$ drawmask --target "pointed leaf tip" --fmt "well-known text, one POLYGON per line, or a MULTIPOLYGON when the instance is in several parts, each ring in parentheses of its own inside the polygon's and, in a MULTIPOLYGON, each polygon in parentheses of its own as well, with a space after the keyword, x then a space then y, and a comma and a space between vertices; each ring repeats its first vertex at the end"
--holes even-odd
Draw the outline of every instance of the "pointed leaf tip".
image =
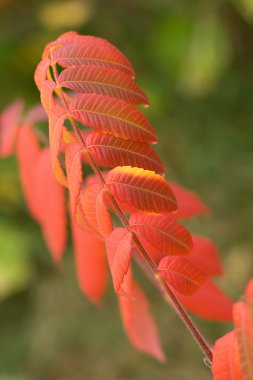
POLYGON ((124 297, 119 297, 119 302, 124 328, 129 339, 132 345, 138 350, 152 356, 159 361, 163 363, 166 359, 164 352, 161 346, 160 340, 155 322, 150 312, 148 299, 143 291, 132 277, 130 269, 124 279, 123 287, 125 291, 133 297, 137 301, 124 297))

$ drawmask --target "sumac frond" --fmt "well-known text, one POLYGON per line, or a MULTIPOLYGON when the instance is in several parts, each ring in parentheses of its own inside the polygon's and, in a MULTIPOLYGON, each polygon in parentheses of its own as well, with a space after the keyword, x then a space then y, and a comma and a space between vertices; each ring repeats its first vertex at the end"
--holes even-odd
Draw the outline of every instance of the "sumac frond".
MULTIPOLYGON (((165 358, 161 348, 155 324, 150 312, 146 297, 133 278, 130 265, 133 259, 152 274, 152 279, 160 290, 169 297, 175 309, 188 326, 194 326, 182 305, 191 311, 207 318, 226 320, 231 319, 232 302, 210 281, 211 277, 222 272, 215 248, 210 242, 198 237, 192 238, 187 229, 177 222, 177 218, 184 218, 206 213, 207 208, 197 195, 165 179, 163 164, 150 143, 157 143, 157 136, 146 116, 134 105, 138 104, 149 105, 147 96, 135 81, 135 74, 132 64, 115 46, 103 39, 90 36, 83 36, 71 31, 64 34, 46 46, 35 73, 35 81, 41 95, 41 101, 49 120, 49 136, 52 170, 57 183, 49 172, 49 148, 41 146, 31 129, 43 114, 38 110, 27 117, 27 123, 20 127, 17 148, 23 185, 30 211, 41 226, 49 248, 55 260, 60 261, 66 240, 64 186, 69 190, 71 223, 79 286, 92 301, 98 303, 104 293, 107 279, 106 252, 115 290, 118 295, 124 327, 131 342, 138 349, 154 356, 162 362, 165 358), (113 214, 122 222, 123 227, 114 226, 115 218, 113 214), (100 166, 112 168, 109 172, 102 171, 100 166), (90 167, 94 174, 88 177, 90 167), (43 181, 48 181, 46 187, 42 186, 43 181), (57 215, 51 215, 55 208, 57 215), (86 127, 93 128, 88 133, 86 127)), ((20 104, 11 113, 12 121, 8 131, 2 114, 0 136, 5 135, 4 143, 0 142, 0 151, 3 156, 12 152, 16 127, 16 119, 20 118, 20 104)), ((211 350, 198 333, 194 334, 206 356, 211 358, 211 350)))
MULTIPOLYGON (((154 276, 166 269, 166 275, 160 275, 162 287, 171 286, 185 294, 199 293, 205 275, 210 277, 220 271, 218 259, 213 268, 204 275, 200 269, 208 267, 208 260, 215 256, 213 248, 206 248, 207 255, 198 269, 198 246, 187 262, 170 256, 188 255, 194 246, 190 233, 181 225, 176 222, 176 218, 194 216, 206 212, 207 208, 195 194, 175 184, 170 185, 163 175, 164 169, 160 159, 149 143, 157 143, 156 134, 146 117, 134 104, 149 105, 148 98, 136 83, 132 64, 118 49, 104 39, 88 36, 81 36, 74 32, 68 32, 47 45, 35 74, 35 79, 41 94, 41 99, 49 118, 49 131, 53 170, 57 180, 69 189, 72 213, 72 224, 78 223, 78 237, 81 233, 80 226, 84 229, 89 242, 92 236, 105 246, 116 292, 126 291, 130 296, 120 304, 127 303, 133 316, 138 305, 133 303, 131 293, 136 286, 131 286, 127 291, 122 284, 129 279, 129 266, 133 257, 144 262, 150 266, 154 276), (108 208, 120 218, 124 228, 114 228, 108 208), (82 165, 89 165, 96 176, 85 181, 85 171, 82 165), (101 171, 100 166, 112 167, 109 172, 101 171), (89 127, 95 130, 87 135, 84 127, 89 127), (71 126, 72 131, 66 130, 65 125, 71 126), (177 200, 177 194, 179 199, 179 210, 177 200)), ((138 333, 138 343, 129 330, 132 326, 126 322, 128 334, 133 344, 145 351, 145 337, 138 333)), ((161 352, 156 349, 154 355, 161 358, 161 352)), ((218 305, 214 299, 213 307, 218 305)), ((145 306, 140 314, 144 314, 145 306)), ((191 306, 191 296, 188 302, 191 306)))

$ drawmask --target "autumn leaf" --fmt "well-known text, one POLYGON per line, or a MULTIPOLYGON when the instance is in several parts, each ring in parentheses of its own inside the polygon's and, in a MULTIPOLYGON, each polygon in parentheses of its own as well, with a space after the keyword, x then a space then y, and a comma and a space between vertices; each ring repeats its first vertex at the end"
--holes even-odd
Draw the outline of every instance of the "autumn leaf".
POLYGON ((216 341, 213 349, 213 353, 212 372, 214 380, 244 380, 241 375, 239 358, 238 347, 235 335, 235 331, 231 331, 216 341))
POLYGON ((14 153, 17 135, 22 112, 24 106, 22 101, 17 101, 8 106, 0 115, 0 157, 5 157, 9 156, 14 153))
POLYGON ((157 142, 157 138, 155 132, 146 118, 140 111, 130 104, 124 101, 99 94, 81 94, 72 100, 69 106, 70 115, 77 120, 87 126, 89 126, 98 131, 112 135, 119 138, 128 139, 135 141, 142 141, 157 142))
POLYGON ((83 197, 82 207, 87 221, 91 228, 99 234, 105 239, 111 232, 113 227, 111 219, 106 207, 104 200, 104 195, 103 188, 98 184, 92 184, 94 185, 87 186, 84 192, 83 197))
POLYGON ((87 66, 72 66, 62 71, 59 77, 58 84, 61 86, 68 88, 77 92, 89 94, 93 93, 102 94, 124 100, 132 104, 143 104, 148 105, 149 103, 147 97, 131 77, 118 70, 110 68, 105 68, 89 65, 87 66))
POLYGON ((77 224, 72 216, 71 220, 74 249, 75 254, 76 268, 79 286, 83 292, 90 300, 96 304, 100 303, 103 295, 106 289, 107 279, 107 272, 105 252, 104 247, 104 243, 89 232, 80 228, 77 224))
POLYGON ((123 54, 117 49, 113 49, 109 46, 103 46, 96 44, 92 43, 76 45, 77 44, 69 44, 52 50, 51 55, 51 64, 57 63, 63 67, 77 66, 86 65, 91 65, 101 67, 109 67, 117 69, 133 77, 134 73, 132 66, 123 54))
POLYGON ((116 167, 109 172, 106 179, 108 189, 117 200, 127 203, 141 210, 146 211, 160 213, 168 213, 176 210, 177 206, 176 200, 172 191, 167 181, 161 176, 151 171, 126 166, 124 167, 116 167))
POLYGON ((119 296, 119 302, 124 328, 129 339, 132 344, 136 349, 152 356, 163 363, 166 359, 160 343, 156 325, 150 312, 148 301, 144 293, 137 283, 134 280, 130 271, 128 271, 123 284, 124 290, 132 297, 119 296))
POLYGON ((130 233, 126 229, 122 228, 117 228, 106 238, 106 248, 108 260, 113 280, 114 288, 116 293, 119 293, 125 276, 129 268, 130 263, 131 247, 131 243, 132 237, 130 233))
POLYGON ((178 203, 178 210, 176 214, 174 215, 178 218, 187 218, 197 216, 201 214, 207 214, 209 211, 207 207, 199 197, 197 194, 190 190, 189 190, 178 184, 173 182, 170 182, 171 188, 174 193, 178 203))
POLYGON ((207 279, 197 292, 190 296, 180 295, 182 294, 177 293, 179 299, 185 307, 189 311, 201 317, 209 320, 226 322, 230 322, 232 319, 232 310, 233 304, 231 300, 225 293, 209 280, 207 279))
POLYGON ((51 161, 51 157, 49 148, 41 150, 38 157, 35 169, 34 187, 34 196, 36 201, 39 220, 46 243, 56 263, 57 263, 61 260, 66 243, 67 231, 66 210, 64 189, 55 179, 53 175, 51 161))
POLYGON ((197 267, 186 259, 182 258, 178 258, 164 257, 160 262, 158 268, 158 272, 165 281, 170 285, 177 291, 182 294, 187 295, 191 295, 197 291, 201 287, 205 280, 205 277, 202 271, 197 267))
POLYGON ((167 215, 159 215, 140 213, 133 213, 129 221, 132 231, 137 233, 137 235, 143 238, 159 252, 160 252, 164 255, 168 255, 172 256, 179 255, 184 255, 190 252, 192 248, 192 241, 191 236, 187 230, 181 225, 167 215))

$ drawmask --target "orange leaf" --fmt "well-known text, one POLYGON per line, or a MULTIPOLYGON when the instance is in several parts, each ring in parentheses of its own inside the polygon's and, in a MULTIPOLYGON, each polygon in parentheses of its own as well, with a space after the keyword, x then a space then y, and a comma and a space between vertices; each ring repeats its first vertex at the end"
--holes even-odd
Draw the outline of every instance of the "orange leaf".
POLYGON ((29 125, 24 124, 19 128, 17 142, 17 154, 19 166, 19 169, 23 190, 26 200, 27 205, 32 216, 38 221, 40 219, 36 196, 34 189, 35 189, 36 185, 35 178, 35 174, 36 166, 40 151, 39 144, 35 135, 33 131, 29 125))
POLYGON ((178 218, 187 218, 199 215, 200 214, 205 214, 209 212, 208 208, 207 207, 198 196, 198 195, 176 183, 170 182, 171 188, 174 193, 178 203, 178 210, 176 214, 174 215, 178 218))
POLYGON ((128 140, 124 140, 110 135, 93 132, 87 136, 86 143, 87 148, 90 152, 98 164, 106 166, 125 166, 127 165, 137 167, 162 173, 164 169, 160 159, 158 155, 148 143, 144 142, 139 142, 128 140))
POLYGON ((119 301, 120 309, 123 322, 124 328, 129 339, 132 344, 136 349, 152 356, 162 363, 166 360, 164 353, 161 346, 155 322, 150 312, 148 301, 144 293, 137 283, 133 280, 130 269, 124 279, 123 288, 133 298, 120 296, 119 301))
MULTIPOLYGON (((102 47, 115 50, 121 55, 123 55, 121 51, 113 45, 106 40, 98 37, 86 35, 80 35, 74 31, 69 31, 61 35, 54 41, 47 44, 44 50, 42 58, 46 58, 49 56, 50 50, 60 46, 75 44, 87 46, 88 45, 95 47, 94 46, 102 47)), ((131 63, 130 63, 124 55, 124 60, 127 60, 129 68, 131 68, 131 69, 133 73, 133 68, 131 63)))
POLYGON ((167 215, 157 215, 140 213, 136 213, 131 216, 129 223, 131 227, 131 230, 137 233, 138 236, 142 237, 158 251, 159 251, 164 255, 183 255, 188 253, 192 248, 192 241, 191 236, 187 230, 182 226, 176 222, 167 215))
POLYGON ((147 118, 136 108, 127 102, 99 94, 82 94, 73 99, 69 106, 70 114, 76 119, 85 125, 89 126, 103 133, 107 133, 124 139, 128 139, 136 141, 144 141, 157 142, 157 137, 147 118))
POLYGON ((0 116, 0 157, 5 157, 9 156, 14 153, 14 148, 16 141, 17 134, 18 128, 22 113, 23 108, 23 104, 21 101, 17 101, 8 106, 2 113, 0 116))
POLYGON ((50 111, 49 118, 49 134, 51 153, 52 162, 53 170, 55 177, 60 184, 67 187, 67 179, 60 162, 59 157, 61 147, 63 130, 63 125, 66 118, 66 111, 58 106, 54 106, 50 111))
POLYGON ((72 231, 74 248, 75 254, 76 268, 79 286, 85 295, 93 302, 97 304, 100 303, 102 297, 106 289, 107 277, 107 266, 104 248, 104 243, 89 232, 78 227, 73 217, 71 218, 72 227, 72 231))
POLYGON ((53 93, 56 86, 56 84, 55 82, 50 80, 47 80, 43 82, 41 89, 41 102, 46 112, 49 113, 49 112, 54 105, 54 102, 53 93))
POLYGON ((32 125, 35 123, 48 120, 48 117, 44 109, 41 104, 37 104, 31 108, 30 109, 26 116, 23 123, 32 125))
POLYGON ((201 288, 197 292, 190 296, 185 296, 177 293, 178 298, 189 311, 201 317, 206 319, 226 322, 230 322, 232 319, 232 308, 233 304, 229 297, 224 293, 215 285, 211 281, 207 279, 201 288))
POLYGON ((240 365, 239 360, 238 347, 235 335, 235 331, 231 331, 216 341, 213 349, 213 353, 212 372, 214 380, 243 380, 240 371, 240 365))
POLYGON ((39 217, 39 222, 41 226, 46 243, 55 261, 59 262, 62 256, 66 242, 66 219, 65 200, 64 189, 55 179, 52 172, 51 157, 49 148, 46 148, 40 152, 36 164, 34 182, 34 194, 36 201, 37 210, 39 217))
POLYGON ((106 179, 108 189, 117 200, 124 202, 141 210, 159 213, 168 213, 176 210, 177 206, 175 197, 167 181, 162 177, 154 172, 137 168, 133 168, 129 166, 125 166, 123 167, 116 167, 109 172, 106 179))
POLYGON ((81 157, 83 153, 83 146, 77 142, 74 142, 67 145, 65 153, 66 166, 68 186, 70 195, 71 207, 73 215, 76 216, 80 195, 82 187, 83 179, 82 168, 81 157))
POLYGON ((244 379, 253 379, 253 329, 250 311, 249 307, 246 303, 242 302, 238 302, 234 304, 233 311, 233 315, 234 323, 236 328, 235 332, 237 340, 241 367, 241 372, 244 379))
POLYGON ((222 267, 217 250, 213 242, 209 238, 201 236, 192 236, 193 242, 193 248, 189 254, 187 258, 191 262, 199 267, 206 275, 211 276, 221 275, 223 272, 222 267))
POLYGON ((158 271, 162 278, 170 285, 176 290, 180 293, 186 295, 191 295, 197 291, 201 286, 204 283, 205 277, 202 271, 197 267, 193 264, 187 260, 182 258, 178 258, 164 257, 160 262, 158 267, 158 271))
POLYGON ((112 229, 112 223, 111 219, 104 202, 104 195, 100 184, 94 184, 87 187, 84 192, 83 200, 82 205, 85 216, 88 223, 91 227, 94 230, 104 238, 105 238, 111 233, 112 229))
POLYGON ((122 228, 117 228, 106 238, 106 248, 108 260, 112 276, 115 292, 119 294, 125 276, 129 268, 130 261, 131 255, 131 241, 132 237, 130 233, 126 229, 122 228))
POLYGON ((50 64, 50 60, 47 58, 43 59, 42 60, 38 65, 37 65, 34 76, 34 80, 38 89, 39 89, 40 92, 42 86, 44 82, 47 78, 47 72, 49 68, 50 64))
POLYGON ((73 90, 77 92, 89 94, 93 93, 102 94, 124 100, 132 104, 143 104, 148 105, 149 101, 144 93, 135 82, 132 78, 128 75, 116 69, 91 66, 72 66, 62 71, 59 77, 59 85, 73 90))
MULTIPOLYGON (((158 249, 154 246, 149 243, 142 235, 136 232, 138 236, 138 237, 146 251, 147 251, 149 255, 156 264, 158 265, 161 259, 167 256, 167 254, 165 254, 158 249)), ((133 247, 134 249, 137 247, 133 247)))

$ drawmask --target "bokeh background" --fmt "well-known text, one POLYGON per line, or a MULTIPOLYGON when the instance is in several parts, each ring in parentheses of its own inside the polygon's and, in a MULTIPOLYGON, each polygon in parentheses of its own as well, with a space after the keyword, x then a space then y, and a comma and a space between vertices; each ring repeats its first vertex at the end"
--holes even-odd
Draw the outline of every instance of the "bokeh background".
MULTIPOLYGON (((104 37, 115 44, 128 56, 136 68, 137 80, 150 97, 151 107, 146 113, 161 138, 157 148, 168 170, 168 176, 197 191, 212 210, 212 216, 199 218, 190 224, 191 231, 210 235, 217 244, 221 253, 226 273, 220 284, 235 300, 239 298, 247 281, 253 274, 252 244, 253 180, 253 0, 75 0, 71 1, 61 0, 0 0, 0 60, 1 76, 0 109, 17 99, 23 99, 29 107, 40 100, 33 81, 33 74, 45 44, 67 30, 104 37)), ((178 319, 143 277, 142 281, 150 297, 168 359, 167 364, 161 365, 131 348, 124 334, 111 284, 101 307, 97 308, 84 298, 78 288, 75 277, 71 241, 65 256, 63 270, 59 271, 53 265, 38 227, 29 215, 22 195, 15 158, 0 160, 0 380, 17 380, 150 379, 192 380, 199 376, 202 380, 211 379, 210 371, 203 365, 202 355, 178 319)), ((196 319, 211 341, 230 329, 230 326, 196 319)))

